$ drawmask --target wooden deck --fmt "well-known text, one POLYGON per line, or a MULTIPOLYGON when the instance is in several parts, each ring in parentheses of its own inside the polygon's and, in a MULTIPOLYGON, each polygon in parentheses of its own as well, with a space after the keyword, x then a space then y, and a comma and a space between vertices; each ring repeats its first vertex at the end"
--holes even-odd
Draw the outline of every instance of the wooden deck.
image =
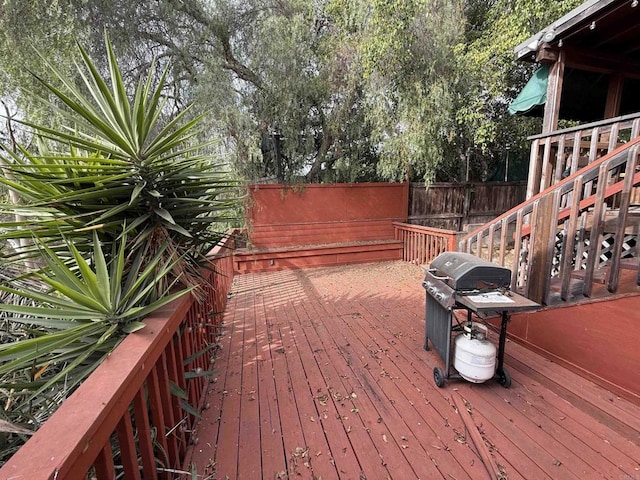
POLYGON ((640 479, 640 408, 509 341, 506 348, 506 365, 513 379, 512 388, 505 389, 493 381, 478 385, 452 380, 442 390, 433 385, 432 368, 443 363, 435 351, 424 351, 424 294, 421 269, 408 263, 388 262, 376 264, 252 274, 237 276, 225 317, 225 328, 215 366, 215 372, 190 463, 203 478, 216 479, 407 479, 472 479, 499 478, 490 475, 455 405, 464 405, 490 453, 489 467, 507 479, 640 479))

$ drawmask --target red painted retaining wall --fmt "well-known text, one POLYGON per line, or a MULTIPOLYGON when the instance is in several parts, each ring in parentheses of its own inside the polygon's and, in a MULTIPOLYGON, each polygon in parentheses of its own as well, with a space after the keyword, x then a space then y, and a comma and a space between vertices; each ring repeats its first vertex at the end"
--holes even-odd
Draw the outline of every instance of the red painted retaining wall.
POLYGON ((369 241, 394 239, 393 221, 406 221, 408 209, 408 183, 363 183, 361 184, 314 184, 298 186, 270 185, 255 185, 250 187, 251 197, 248 213, 249 224, 249 241, 254 248, 268 248, 290 246, 315 245, 333 243, 369 241))
POLYGON ((249 249, 234 252, 235 272, 265 271, 393 260, 402 259, 403 244, 395 238, 393 222, 406 221, 408 209, 408 183, 365 183, 360 184, 315 184, 296 186, 272 185, 254 185, 250 187, 249 207, 247 212, 249 249))
POLYGON ((635 402, 640 404, 640 370, 638 366, 638 343, 637 339, 638 313, 640 306, 640 296, 630 296, 603 301, 598 301, 558 308, 550 308, 539 311, 513 314, 509 327, 509 334, 517 341, 557 362, 574 370, 597 383, 635 402))

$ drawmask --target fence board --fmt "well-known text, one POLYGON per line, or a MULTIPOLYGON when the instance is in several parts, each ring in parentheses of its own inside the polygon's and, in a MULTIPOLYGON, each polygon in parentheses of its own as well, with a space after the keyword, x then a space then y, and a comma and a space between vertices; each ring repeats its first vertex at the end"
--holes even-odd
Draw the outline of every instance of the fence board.
POLYGON ((470 182, 472 183, 432 183, 427 189, 424 183, 411 183, 409 194, 409 223, 419 225, 458 231, 462 231, 469 224, 483 223, 509 210, 523 201, 526 195, 526 182, 512 182, 490 183, 470 182))

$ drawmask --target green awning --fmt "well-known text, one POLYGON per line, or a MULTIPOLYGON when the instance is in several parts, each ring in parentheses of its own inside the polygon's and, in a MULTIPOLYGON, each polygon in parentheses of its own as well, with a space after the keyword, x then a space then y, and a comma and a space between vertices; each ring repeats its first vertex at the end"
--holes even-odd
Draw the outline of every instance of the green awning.
POLYGON ((509 113, 513 115, 520 113, 526 113, 534 107, 546 103, 546 97, 549 71, 549 67, 545 65, 541 67, 536 71, 517 97, 511 103, 508 108, 509 113))

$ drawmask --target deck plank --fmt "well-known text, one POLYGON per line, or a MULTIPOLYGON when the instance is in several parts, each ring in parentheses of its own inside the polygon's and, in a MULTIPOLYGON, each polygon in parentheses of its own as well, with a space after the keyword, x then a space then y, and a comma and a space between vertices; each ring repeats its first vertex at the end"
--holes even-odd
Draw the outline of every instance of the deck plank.
POLYGON ((358 415, 378 447, 380 454, 390 470, 399 475, 405 475, 409 478, 433 478, 441 475, 431 459, 432 455, 422 447, 405 421, 398 413, 393 402, 387 396, 379 383, 374 381, 371 370, 365 368, 360 361, 365 355, 366 350, 358 347, 358 341, 349 334, 353 331, 349 328, 344 329, 341 315, 333 315, 314 301, 315 313, 323 318, 325 330, 333 339, 337 347, 334 357, 342 365, 341 374, 350 379, 349 385, 352 391, 347 393, 353 406, 351 412, 358 415), (420 461, 413 461, 415 457, 425 459, 420 461), (410 445, 416 445, 414 449, 410 451, 410 445))
MULTIPOLYGON (((490 448, 490 452, 496 457, 496 461, 502 470, 511 478, 515 478, 515 475, 522 475, 522 478, 550 478, 535 463, 527 454, 521 451, 517 443, 503 435, 500 429, 495 429, 488 422, 484 422, 484 436, 490 448), (497 453, 505 451, 506 457, 498 458, 497 453), (513 464, 504 460, 510 459, 513 464)), ((431 403, 440 404, 441 411, 447 424, 453 423, 458 427, 454 431, 463 431, 463 425, 460 419, 448 413, 450 407, 446 389, 439 389, 434 386, 431 374, 431 368, 427 369, 423 368, 418 369, 417 384, 423 388, 432 390, 429 396, 431 403), (444 396, 443 398, 446 402, 443 407, 442 402, 438 402, 440 396, 444 396)), ((412 332, 405 335, 397 334, 400 342, 407 342, 403 351, 413 353, 415 363, 419 364, 423 355, 428 354, 438 365, 441 361, 433 351, 425 352, 411 347, 417 344, 421 346, 423 333, 413 328, 407 327, 404 332, 412 332)), ((467 387, 464 383, 450 382, 451 387, 458 391, 467 387)), ((400 315, 404 318, 410 319, 410 315, 400 315)), ((371 304, 374 300, 368 299, 367 303, 371 304)), ((415 324, 408 320, 411 326, 415 324)), ((382 326, 378 331, 383 330, 382 326)))
POLYGON ((244 314, 244 331, 242 347, 241 381, 240 390, 237 394, 240 404, 238 440, 238 451, 237 474, 239 478, 256 478, 262 475, 261 455, 255 455, 254 452, 260 449, 260 435, 255 435, 256 427, 260 422, 260 402, 255 400, 258 396, 258 371, 257 362, 258 352, 256 324, 258 319, 257 310, 260 305, 256 305, 255 297, 252 302, 248 304, 244 314))
POLYGON ((277 329, 273 326, 275 313, 270 310, 266 310, 263 302, 258 302, 256 306, 256 325, 258 382, 257 400, 259 404, 260 446, 261 444, 260 456, 262 460, 262 478, 274 478, 278 473, 287 471, 286 456, 284 448, 282 427, 280 417, 280 407, 277 393, 274 364, 278 351, 283 347, 277 329))
POLYGON ((409 479, 485 479, 489 476, 450 397, 457 391, 465 401, 495 463, 509 479, 640 478, 640 408, 519 345, 508 342, 505 360, 514 382, 507 390, 492 381, 477 385, 451 379, 442 390, 433 385, 432 367, 444 364, 435 351, 424 351, 424 295, 419 267, 400 262, 243 275, 236 278, 231 299, 224 318, 225 329, 216 361, 217 381, 211 384, 206 398, 211 407, 204 411, 198 430, 199 441, 190 460, 200 474, 233 479, 409 479))

